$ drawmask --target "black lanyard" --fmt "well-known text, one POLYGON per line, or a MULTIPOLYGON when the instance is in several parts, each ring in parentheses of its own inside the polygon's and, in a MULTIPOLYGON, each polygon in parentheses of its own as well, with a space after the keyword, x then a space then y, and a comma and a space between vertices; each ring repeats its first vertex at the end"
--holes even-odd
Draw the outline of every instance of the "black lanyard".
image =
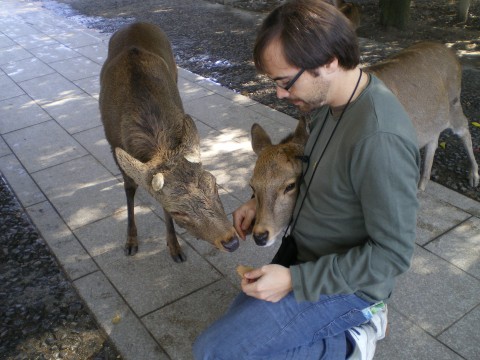
MULTIPOLYGON (((360 74, 354 89, 347 103, 343 109, 337 122, 317 162, 316 163, 305 192, 295 219, 293 219, 293 214, 283 236, 284 239, 290 227, 291 227, 290 233, 292 233, 297 221, 307 195, 309 189, 319 164, 340 122, 356 91, 360 83, 362 76, 362 69, 360 69, 360 74), (293 225, 291 225, 293 220, 293 225)), ((307 158, 309 159, 322 133, 328 117, 330 110, 327 110, 325 118, 323 123, 307 158)), ((310 163, 307 159, 307 166, 304 173, 302 172, 301 178, 299 180, 299 187, 303 180, 310 166, 310 163)))

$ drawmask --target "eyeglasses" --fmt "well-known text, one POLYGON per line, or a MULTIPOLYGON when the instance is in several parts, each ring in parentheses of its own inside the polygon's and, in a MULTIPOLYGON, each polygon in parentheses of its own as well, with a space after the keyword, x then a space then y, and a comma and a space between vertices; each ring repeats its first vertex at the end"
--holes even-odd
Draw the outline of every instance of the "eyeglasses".
POLYGON ((306 70, 303 68, 286 84, 288 85, 282 86, 277 83, 276 82, 276 86, 277 86, 287 91, 289 91, 289 90, 303 73, 306 70))

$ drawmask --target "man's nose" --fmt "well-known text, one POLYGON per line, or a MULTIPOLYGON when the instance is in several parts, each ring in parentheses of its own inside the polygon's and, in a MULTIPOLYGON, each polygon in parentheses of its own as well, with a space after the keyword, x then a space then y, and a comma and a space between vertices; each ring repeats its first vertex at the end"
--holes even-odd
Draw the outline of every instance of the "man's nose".
POLYGON ((288 98, 290 94, 288 91, 279 86, 276 86, 276 94, 278 99, 281 99, 288 98))

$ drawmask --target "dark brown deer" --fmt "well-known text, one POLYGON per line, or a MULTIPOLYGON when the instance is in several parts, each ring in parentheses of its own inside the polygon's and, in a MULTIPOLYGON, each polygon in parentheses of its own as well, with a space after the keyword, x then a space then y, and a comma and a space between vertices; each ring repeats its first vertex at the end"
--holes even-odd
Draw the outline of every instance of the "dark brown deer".
POLYGON ((134 23, 114 33, 109 42, 108 56, 102 68, 100 76, 100 109, 106 137, 111 147, 114 158, 122 172, 127 200, 128 218, 127 240, 125 248, 126 255, 134 255, 138 249, 137 231, 134 216, 134 197, 138 185, 144 188, 163 206, 167 232, 167 242, 172 258, 177 262, 185 261, 185 256, 181 249, 176 236, 173 220, 195 237, 208 241, 219 249, 233 251, 238 248, 239 243, 237 234, 225 213, 218 194, 216 181, 213 175, 203 169, 200 158, 199 137, 196 127, 191 117, 185 114, 177 85, 177 70, 170 43, 165 33, 156 25, 145 23, 134 23))
MULTIPOLYGON (((461 67, 454 53, 442 44, 423 42, 408 48, 389 59, 365 69, 366 71, 375 73, 391 90, 404 106, 415 127, 420 148, 425 147, 425 156, 418 189, 423 190, 429 181, 432 164, 440 133, 449 128, 462 139, 470 161, 469 182, 471 186, 478 186, 479 181, 478 166, 473 153, 471 137, 468 127, 468 121, 463 113, 460 101, 461 81, 461 67)), ((250 183, 255 193, 257 212, 252 234, 257 244, 263 246, 273 244, 288 224, 293 210, 297 192, 296 182, 301 174, 301 163, 297 156, 304 154, 301 145, 306 138, 302 135, 294 148, 287 141, 273 146, 270 138, 258 124, 252 126, 252 146, 258 157, 250 183)), ((300 133, 304 127, 304 123, 300 120, 295 133, 300 133)))

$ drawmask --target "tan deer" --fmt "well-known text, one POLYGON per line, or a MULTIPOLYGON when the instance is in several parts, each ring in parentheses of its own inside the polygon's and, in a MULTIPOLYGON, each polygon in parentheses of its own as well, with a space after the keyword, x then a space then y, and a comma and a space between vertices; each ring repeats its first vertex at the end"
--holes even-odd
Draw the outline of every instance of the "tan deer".
POLYGON ((415 127, 420 148, 425 147, 425 153, 419 186, 419 190, 424 190, 430 178, 432 164, 440 133, 447 129, 451 129, 461 139, 466 150, 470 164, 469 177, 469 186, 476 187, 479 183, 478 165, 475 159, 470 132, 468 126, 468 120, 464 115, 460 101, 462 74, 461 64, 453 51, 442 44, 430 42, 421 42, 403 50, 394 56, 383 61, 366 68, 365 71, 375 73, 398 98, 408 113, 415 127))
MULTIPOLYGON (((454 53, 442 44, 423 42, 406 49, 395 56, 364 70, 375 73, 397 96, 408 112, 416 129, 420 148, 425 147, 425 157, 418 187, 423 191, 429 180, 434 153, 437 147, 438 137, 443 130, 450 128, 461 138, 466 149, 470 163, 469 182, 471 186, 477 186, 479 182, 478 166, 473 153, 471 137, 468 127, 468 121, 463 113, 460 102, 461 78, 461 67, 454 53)), ((297 137, 303 139, 292 146, 289 141, 272 146, 270 138, 259 124, 253 124, 252 129, 252 148, 258 156, 250 183, 254 191, 257 209, 255 222, 252 234, 257 244, 263 246, 272 244, 280 237, 288 224, 293 210, 297 192, 297 183, 301 173, 301 161, 298 156, 303 155, 300 145, 306 139, 304 135, 297 137)), ((295 134, 303 131, 305 125, 303 120, 298 123, 295 134)))
POLYGON ((113 155, 122 172, 127 200, 128 218, 127 240, 125 248, 126 255, 134 255, 138 249, 137 230, 134 217, 134 196, 138 186, 143 187, 160 203, 164 210, 167 233, 167 242, 172 258, 178 263, 186 260, 176 237, 173 220, 195 237, 208 241, 219 249, 230 251, 236 250, 239 244, 238 237, 221 204, 214 176, 202 168, 200 157, 199 138, 197 129, 191 117, 185 114, 177 85, 177 70, 170 43, 165 33, 156 25, 145 23, 134 23, 114 33, 109 42, 108 56, 101 70, 100 110, 107 140, 111 146, 113 155))
POLYGON ((349 2, 345 2, 344 0, 323 0, 326 2, 334 6, 338 9, 349 19, 353 26, 356 30, 360 25, 361 18, 360 11, 360 6, 357 4, 349 2))
POLYGON ((291 217, 298 191, 299 181, 302 170, 302 158, 305 144, 308 138, 305 119, 301 117, 294 132, 277 144, 273 145, 269 136, 259 124, 253 124, 251 131, 253 151, 258 155, 250 183, 256 199, 256 214, 255 223, 252 231, 252 235, 257 245, 262 246, 270 246, 282 235, 291 217))

